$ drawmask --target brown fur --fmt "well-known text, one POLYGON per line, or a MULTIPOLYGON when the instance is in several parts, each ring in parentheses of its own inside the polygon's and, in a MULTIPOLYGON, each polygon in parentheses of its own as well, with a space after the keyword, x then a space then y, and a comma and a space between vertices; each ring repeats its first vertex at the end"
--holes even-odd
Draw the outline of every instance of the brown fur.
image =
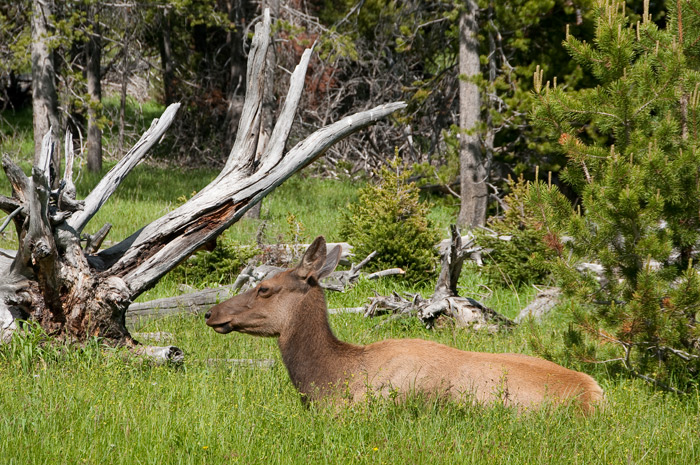
POLYGON ((337 247, 326 257, 325 240, 319 236, 308 249, 299 265, 261 283, 255 288, 211 308, 206 317, 206 323, 219 333, 235 331, 262 336, 277 337, 283 360, 292 381, 304 400, 328 399, 334 402, 344 397, 359 402, 369 391, 384 396, 403 395, 415 393, 460 400, 471 399, 484 403, 498 402, 523 408, 534 407, 548 402, 561 403, 575 402, 588 414, 603 397, 602 390, 590 376, 535 357, 518 354, 498 354, 463 351, 434 342, 416 339, 386 340, 363 346, 354 345, 338 340, 330 330, 323 291, 318 282, 337 266, 340 251, 337 247))

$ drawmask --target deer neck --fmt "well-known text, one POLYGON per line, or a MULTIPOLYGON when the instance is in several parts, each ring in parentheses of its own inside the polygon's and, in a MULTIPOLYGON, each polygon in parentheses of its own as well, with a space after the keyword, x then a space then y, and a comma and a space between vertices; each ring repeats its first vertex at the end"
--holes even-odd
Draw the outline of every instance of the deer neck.
POLYGON ((323 291, 319 288, 312 288, 299 303, 295 311, 297 318, 280 335, 278 343, 281 351, 283 361, 293 383, 305 399, 312 399, 322 396, 337 386, 352 373, 356 372, 360 364, 361 347, 346 343, 336 338, 329 325, 323 291))

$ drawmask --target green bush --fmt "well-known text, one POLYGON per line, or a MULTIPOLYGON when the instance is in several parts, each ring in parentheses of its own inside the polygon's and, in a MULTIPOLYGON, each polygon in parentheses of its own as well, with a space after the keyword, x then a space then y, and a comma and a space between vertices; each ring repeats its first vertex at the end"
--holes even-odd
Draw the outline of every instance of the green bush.
POLYGON ((429 209, 428 205, 419 201, 419 191, 415 184, 407 181, 412 172, 402 169, 400 158, 395 158, 388 167, 383 168, 379 174, 380 183, 360 189, 358 201, 348 205, 347 212, 341 220, 341 232, 348 242, 354 246, 354 252, 358 260, 377 250, 377 256, 368 264, 368 269, 373 270, 399 267, 405 270, 405 278, 414 283, 424 282, 433 278, 436 274, 438 259, 438 252, 436 246, 440 238, 438 232, 427 218, 429 209))
POLYGON ((528 202, 530 184, 521 176, 514 184, 511 179, 512 190, 503 200, 508 208, 502 217, 492 217, 489 221, 489 227, 498 234, 480 233, 478 242, 488 251, 483 255, 484 265, 482 271, 492 283, 510 286, 516 286, 528 283, 544 283, 550 279, 551 269, 550 263, 556 256, 561 247, 555 236, 545 228, 528 202))
POLYGON ((595 41, 586 42, 569 35, 564 44, 574 60, 590 70, 599 83, 595 88, 576 91, 564 86, 543 84, 543 74, 535 74, 537 103, 532 114, 533 123, 550 132, 552 140, 557 140, 568 162, 561 176, 580 198, 576 210, 559 200, 561 195, 540 186, 531 189, 531 199, 542 208, 541 222, 569 237, 565 251, 554 265, 563 290, 581 300, 576 313, 579 328, 617 350, 614 355, 595 356, 602 361, 619 364, 629 373, 664 388, 686 390, 700 382, 700 270, 697 265, 700 236, 700 121, 697 117, 700 106, 698 40, 682 40, 682 36, 700 38, 700 22, 686 19, 697 18, 698 1, 680 3, 668 13, 668 22, 661 28, 646 15, 639 22, 621 2, 598 4, 595 41), (581 272, 581 263, 597 262, 603 271, 598 276, 581 272))

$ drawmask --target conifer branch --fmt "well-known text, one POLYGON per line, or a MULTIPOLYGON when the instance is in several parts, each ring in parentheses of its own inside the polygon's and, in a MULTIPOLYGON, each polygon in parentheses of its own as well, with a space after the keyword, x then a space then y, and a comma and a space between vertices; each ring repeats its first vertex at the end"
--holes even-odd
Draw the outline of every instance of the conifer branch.
POLYGON ((671 79, 669 79, 662 87, 652 98, 640 107, 637 110, 634 114, 633 113, 632 119, 636 118, 639 113, 645 108, 656 100, 661 94, 669 85, 671 83, 671 79))

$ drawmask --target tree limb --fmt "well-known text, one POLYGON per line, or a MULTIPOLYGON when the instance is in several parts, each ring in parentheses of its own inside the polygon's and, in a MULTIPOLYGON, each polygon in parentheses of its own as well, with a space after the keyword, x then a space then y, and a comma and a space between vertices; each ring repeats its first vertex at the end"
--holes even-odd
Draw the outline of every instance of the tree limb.
POLYGON ((90 220, 114 192, 123 180, 140 161, 147 155, 149 150, 159 141, 172 122, 179 107, 180 103, 175 103, 168 106, 160 118, 154 119, 150 127, 126 155, 111 169, 86 198, 83 210, 73 215, 66 223, 73 228, 80 233, 90 220))

